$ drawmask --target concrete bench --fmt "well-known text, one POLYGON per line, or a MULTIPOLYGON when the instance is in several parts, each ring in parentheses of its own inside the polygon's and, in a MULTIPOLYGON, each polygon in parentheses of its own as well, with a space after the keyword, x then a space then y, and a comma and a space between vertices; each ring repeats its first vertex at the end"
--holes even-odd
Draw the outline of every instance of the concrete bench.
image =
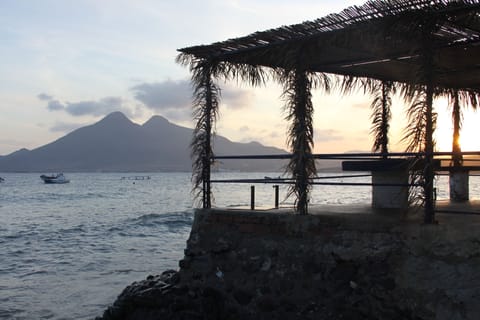
POLYGON ((406 209, 409 205, 408 200, 409 188, 408 190, 409 176, 409 161, 405 159, 383 159, 379 160, 342 161, 342 170, 347 171, 370 171, 372 174, 372 207, 380 209, 406 209))

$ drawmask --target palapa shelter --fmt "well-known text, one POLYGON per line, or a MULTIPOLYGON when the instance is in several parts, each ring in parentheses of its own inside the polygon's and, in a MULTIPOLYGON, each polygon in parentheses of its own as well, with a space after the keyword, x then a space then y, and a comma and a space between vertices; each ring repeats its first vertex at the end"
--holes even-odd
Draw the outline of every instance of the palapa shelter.
POLYGON ((389 112, 388 108, 389 94, 400 91, 411 106, 407 115, 411 121, 405 131, 409 146, 407 151, 418 151, 423 155, 424 169, 421 173, 426 224, 434 222, 433 185, 434 171, 432 166, 434 147, 433 135, 436 115, 433 109, 433 98, 442 95, 449 96, 454 102, 477 107, 480 95, 480 5, 478 0, 445 1, 441 0, 395 0, 385 1, 371 0, 360 6, 350 7, 337 14, 331 14, 316 20, 251 34, 247 36, 215 43, 179 49, 178 62, 190 68, 194 87, 194 112, 197 123, 192 142, 194 181, 205 208, 211 207, 210 170, 213 155, 210 141, 219 106, 219 88, 216 80, 236 78, 258 86, 271 77, 282 83, 286 100, 287 119, 290 123, 288 144, 292 152, 288 169, 294 181, 290 191, 296 196, 296 211, 306 215, 312 178, 316 175, 314 158, 312 154, 313 140, 312 114, 314 109, 311 99, 311 88, 320 88, 328 92, 333 85, 340 85, 345 95, 353 88, 363 88, 366 92, 380 92, 380 115, 372 116, 375 139, 374 150, 387 154, 389 112))

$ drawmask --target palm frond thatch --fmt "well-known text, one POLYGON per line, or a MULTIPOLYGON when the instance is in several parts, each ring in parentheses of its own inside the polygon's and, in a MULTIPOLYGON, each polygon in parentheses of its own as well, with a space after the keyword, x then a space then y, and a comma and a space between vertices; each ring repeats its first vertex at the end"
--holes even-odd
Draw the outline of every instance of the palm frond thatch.
POLYGON ((330 87, 329 80, 324 77, 316 79, 312 81, 312 76, 304 71, 298 70, 285 70, 278 73, 278 77, 284 87, 282 96, 286 101, 285 108, 286 114, 286 118, 290 123, 287 143, 292 151, 292 158, 287 166, 287 170, 292 176, 295 182, 291 186, 289 190, 288 196, 295 194, 296 198, 295 203, 296 211, 301 214, 307 214, 308 205, 312 179, 316 174, 315 162, 311 152, 314 144, 313 135, 313 107, 311 96, 312 83, 318 85, 323 82, 328 89, 330 87))
POLYGON ((193 117, 196 124, 194 129, 191 143, 192 171, 192 179, 193 185, 192 192, 197 201, 201 200, 204 208, 210 208, 213 197, 210 186, 210 172, 214 154, 213 152, 212 139, 215 134, 215 126, 219 113, 219 106, 221 95, 221 91, 218 85, 213 80, 221 77, 225 80, 235 79, 249 82, 251 85, 256 86, 264 84, 268 77, 267 73, 263 68, 244 64, 235 64, 206 59, 197 58, 192 55, 181 53, 176 57, 176 62, 184 66, 188 66, 192 75, 191 79, 193 87, 193 117))
POLYGON ((395 93, 395 87, 393 83, 388 81, 381 81, 378 85, 375 91, 374 98, 371 105, 372 113, 371 115, 372 125, 370 133, 374 135, 374 143, 372 149, 373 152, 381 152, 386 159, 388 152, 389 139, 388 135, 389 131, 391 116, 392 116, 391 111, 392 102, 391 95, 395 93))
POLYGON ((358 77, 345 75, 346 76, 339 76, 335 77, 335 81, 339 90, 342 95, 347 95, 355 93, 358 91, 363 91, 363 94, 373 94, 378 91, 378 85, 379 81, 371 78, 358 77))
MULTIPOLYGON (((407 121, 407 125, 404 131, 404 135, 401 140, 402 142, 406 143, 406 152, 425 152, 425 146, 427 142, 427 138, 425 128, 429 120, 428 116, 426 100, 426 94, 423 86, 420 91, 417 92, 417 95, 406 98, 406 101, 410 103, 406 111, 407 121)), ((437 115, 433 112, 432 117, 433 130, 435 128, 436 124, 437 115)))
MULTIPOLYGON (((408 124, 404 130, 404 134, 402 141, 407 142, 406 152, 415 152, 424 153, 424 155, 410 160, 410 183, 417 186, 409 188, 409 202, 422 207, 433 206, 433 182, 434 178, 433 163, 433 153, 435 142, 433 139, 433 133, 436 127, 437 115, 431 110, 433 95, 432 89, 425 86, 404 86, 403 91, 405 99, 410 105, 406 112, 408 124), (423 170, 418 169, 423 166, 423 170)), ((426 208, 425 222, 432 223, 433 217, 430 212, 434 210, 430 207, 428 215, 426 208)))
POLYGON ((411 71, 421 63, 419 57, 422 53, 418 51, 422 43, 422 31, 426 20, 433 19, 438 27, 433 36, 435 40, 435 49, 440 58, 436 62, 436 71, 441 76, 434 79, 434 86, 464 89, 473 84, 478 85, 475 76, 478 72, 474 70, 466 72, 461 60, 450 59, 454 54, 473 61, 477 50, 463 50, 463 45, 474 47, 478 41, 479 5, 477 0, 371 0, 360 6, 352 6, 339 13, 326 16, 315 20, 254 33, 246 36, 208 44, 179 49, 179 51, 203 58, 274 68, 292 69, 296 68, 296 56, 288 55, 301 45, 304 50, 317 53, 309 56, 303 63, 307 71, 313 71, 340 74, 349 77, 361 77, 400 82, 412 82, 411 71))
POLYGON ((218 64, 212 63, 212 61, 200 59, 193 59, 185 55, 178 55, 177 62, 189 65, 192 75, 192 83, 194 88, 193 95, 193 117, 196 122, 191 143, 192 169, 192 177, 193 187, 192 191, 197 201, 201 198, 203 203, 203 208, 211 208, 210 172, 213 153, 211 142, 212 137, 215 133, 215 124, 218 116, 219 102, 221 93, 219 87, 213 80, 213 74, 217 74, 223 71, 218 64))

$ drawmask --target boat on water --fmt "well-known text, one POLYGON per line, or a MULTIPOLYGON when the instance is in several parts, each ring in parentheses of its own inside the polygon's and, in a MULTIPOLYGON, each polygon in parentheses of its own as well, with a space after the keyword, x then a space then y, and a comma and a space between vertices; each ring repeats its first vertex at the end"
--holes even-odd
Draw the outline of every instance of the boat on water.
POLYGON ((152 178, 149 176, 125 176, 120 179, 122 180, 149 180, 152 178))
POLYGON ((60 174, 46 175, 41 175, 40 177, 45 183, 50 184, 61 184, 71 182, 62 174, 64 173, 58 173, 60 174))
POLYGON ((280 180, 282 179, 281 176, 274 177, 268 176, 264 176, 264 179, 267 180, 280 180))

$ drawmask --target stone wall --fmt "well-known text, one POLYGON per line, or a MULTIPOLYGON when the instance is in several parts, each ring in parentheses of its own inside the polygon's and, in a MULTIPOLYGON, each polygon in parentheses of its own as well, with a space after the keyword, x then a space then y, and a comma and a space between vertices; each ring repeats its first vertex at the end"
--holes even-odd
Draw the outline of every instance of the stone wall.
POLYGON ((405 217, 368 214, 322 214, 302 216, 286 213, 209 210, 198 210, 196 214, 184 259, 180 261, 180 268, 173 281, 170 272, 165 279, 151 277, 126 289, 114 306, 105 312, 104 319, 348 319, 480 319, 480 255, 479 218, 470 216, 467 223, 460 217, 439 217, 440 225, 423 225, 413 216, 405 217))

